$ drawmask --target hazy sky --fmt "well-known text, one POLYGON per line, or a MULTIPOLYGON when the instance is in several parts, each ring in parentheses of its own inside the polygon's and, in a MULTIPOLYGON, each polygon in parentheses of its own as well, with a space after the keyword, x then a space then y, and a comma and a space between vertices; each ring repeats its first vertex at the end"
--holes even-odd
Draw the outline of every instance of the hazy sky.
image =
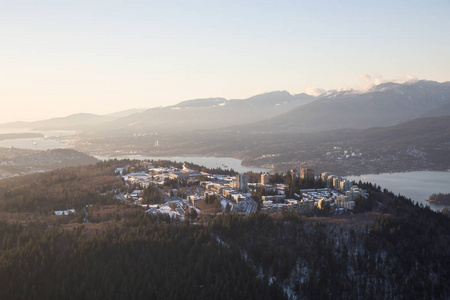
POLYGON ((444 81, 450 80, 450 1, 382 1, 260 1, 81 1, 40 1, 0 0, 0 123, 16 120, 35 120, 81 112, 107 113, 134 107, 151 107, 173 104, 186 99, 213 97, 244 98, 260 93, 275 90, 286 90, 294 94, 319 88, 334 89, 343 87, 364 88, 369 74, 372 78, 407 80, 411 75, 421 79, 444 81))

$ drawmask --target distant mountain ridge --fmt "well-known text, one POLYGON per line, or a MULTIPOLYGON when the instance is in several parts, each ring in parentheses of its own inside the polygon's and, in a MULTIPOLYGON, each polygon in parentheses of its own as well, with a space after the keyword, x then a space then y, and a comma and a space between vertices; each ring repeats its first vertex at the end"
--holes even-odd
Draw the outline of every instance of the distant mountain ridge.
POLYGON ((99 115, 87 113, 80 113, 74 114, 64 117, 60 117, 37 121, 31 122, 26 122, 22 121, 0 124, 0 128, 24 128, 38 130, 86 130, 93 126, 108 122, 137 113, 144 111, 146 109, 139 109, 136 108, 104 115, 99 115))
POLYGON ((218 105, 222 105, 226 104, 227 100, 224 98, 205 98, 203 99, 196 99, 183 101, 175 105, 169 107, 173 109, 174 108, 187 108, 202 107, 206 107, 218 105))
POLYGON ((388 145, 392 146, 397 145, 405 145, 417 147, 427 147, 431 145, 450 142, 450 116, 440 116, 438 117, 418 118, 398 124, 386 127, 377 127, 359 130, 344 132, 337 134, 336 141, 341 140, 345 140, 355 144, 377 147, 379 145, 388 145))
POLYGON ((422 117, 432 117, 449 116, 450 114, 450 103, 447 103, 429 111, 422 115, 422 117))
POLYGON ((117 118, 127 117, 127 116, 145 111, 148 108, 132 108, 126 110, 112 113, 104 115, 104 116, 108 117, 117 118))
POLYGON ((364 128, 389 126, 424 116, 441 107, 446 108, 446 112, 440 110, 441 115, 448 115, 450 100, 450 82, 439 83, 432 81, 419 81, 414 83, 387 83, 376 86, 367 92, 338 92, 320 96, 316 101, 304 105, 286 113, 249 126, 248 128, 255 131, 291 132, 312 131, 323 131, 350 128, 364 128))
POLYGON ((397 83, 389 82, 378 85, 365 92, 352 90, 342 91, 330 90, 316 97, 305 94, 293 95, 286 91, 275 91, 258 95, 245 99, 208 98, 187 100, 169 106, 146 109, 133 109, 106 115, 80 114, 34 122, 21 122, 2 124, 0 128, 13 127, 40 129, 50 129, 90 131, 108 135, 132 135, 136 133, 179 132, 225 129, 258 132, 298 132, 321 131, 344 129, 358 129, 390 126, 418 118, 450 115, 450 82, 440 82, 422 80, 412 83, 397 83))
POLYGON ((305 94, 292 95, 286 91, 275 91, 268 93, 254 96, 247 99, 233 99, 229 100, 222 98, 211 98, 187 100, 171 106, 149 109, 141 113, 132 115, 112 122, 103 124, 98 128, 101 130, 119 132, 155 132, 186 131, 210 129, 216 129, 236 125, 242 125, 263 120, 278 115, 285 113, 295 108, 310 102, 316 99, 316 97, 305 94))
POLYGON ((186 100, 170 106, 145 109, 132 109, 116 113, 104 115, 98 115, 82 113, 60 118, 55 118, 33 122, 19 122, 0 124, 0 128, 27 128, 45 130, 66 129, 86 131, 113 132, 121 134, 156 132, 163 131, 185 131, 203 129, 214 129, 236 125, 240 125, 259 121, 288 112, 292 109, 316 99, 316 97, 305 94, 292 95, 286 91, 274 91, 244 99, 209 98, 186 100))

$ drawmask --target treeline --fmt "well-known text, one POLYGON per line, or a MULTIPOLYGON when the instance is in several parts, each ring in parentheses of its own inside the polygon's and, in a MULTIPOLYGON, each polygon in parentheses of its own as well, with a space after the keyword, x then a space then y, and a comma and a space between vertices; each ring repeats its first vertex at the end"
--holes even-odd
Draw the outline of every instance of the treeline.
POLYGON ((440 204, 450 204, 450 193, 446 194, 440 193, 436 194, 432 194, 429 198, 429 202, 434 202, 440 204))
POLYGON ((97 203, 104 204, 108 202, 112 202, 112 196, 111 192, 114 190, 119 191, 125 189, 125 187, 122 180, 114 175, 115 164, 112 162, 101 162, 95 165, 67 168, 44 173, 35 174, 2 180, 0 182, 0 211, 13 212, 35 212, 50 213, 54 210, 62 210, 72 208, 79 209, 88 205, 97 203))
POLYGON ((211 174, 223 175, 234 176, 238 174, 233 168, 228 169, 216 168, 209 168, 202 166, 201 166, 187 162, 185 162, 185 166, 188 168, 198 172, 205 172, 211 174))
POLYGON ((94 235, 84 233, 82 226, 70 232, 48 231, 44 223, 31 224, 27 227, 17 224, 12 226, 0 221, 0 280, 1 284, 0 299, 287 299, 283 292, 277 285, 257 276, 256 271, 249 267, 238 251, 225 248, 212 237, 206 228, 179 223, 168 225, 161 224, 142 227, 142 222, 135 223, 140 227, 114 228, 94 235))
POLYGON ((287 186, 286 190, 285 188, 285 193, 288 198, 294 198, 294 194, 299 194, 301 199, 301 193, 300 189, 315 189, 324 188, 327 186, 325 185, 320 177, 318 179, 312 178, 302 178, 295 176, 292 175, 290 171, 288 171, 284 178, 285 178, 285 182, 287 186))
POLYGON ((169 168, 176 168, 180 169, 183 167, 183 163, 188 169, 190 169, 200 173, 201 172, 205 172, 210 174, 225 175, 233 176, 239 173, 234 170, 235 169, 209 168, 188 162, 176 162, 168 160, 151 160, 150 162, 157 166, 169 168))
POLYGON ((143 200, 142 204, 160 204, 162 203, 164 199, 160 191, 155 185, 151 184, 145 188, 144 187, 142 196, 143 200))
POLYGON ((240 249, 257 268, 261 268, 266 277, 275 276, 284 287, 290 288, 300 299, 448 299, 450 295, 450 274, 448 268, 450 261, 450 219, 440 214, 412 203, 409 199, 380 191, 375 187, 365 186, 374 189, 371 201, 380 201, 380 215, 374 222, 368 221, 365 225, 354 222, 341 222, 320 223, 288 213, 278 219, 265 215, 253 215, 247 218, 234 215, 224 215, 215 219, 211 229, 232 248, 240 249))
MULTIPOLYGON (((325 188, 326 184, 322 180, 320 177, 316 178, 302 178, 295 176, 289 171, 284 175, 277 173, 269 175, 269 182, 273 184, 285 184, 286 186, 284 192, 287 198, 297 199, 301 199, 302 196, 301 189, 318 189, 325 188)), ((276 195, 279 193, 277 191, 273 191, 267 190, 263 188, 257 188, 253 193, 254 198, 258 203, 261 201, 261 197, 265 195, 276 195)), ((260 173, 246 172, 250 182, 260 182, 261 175, 260 173)))

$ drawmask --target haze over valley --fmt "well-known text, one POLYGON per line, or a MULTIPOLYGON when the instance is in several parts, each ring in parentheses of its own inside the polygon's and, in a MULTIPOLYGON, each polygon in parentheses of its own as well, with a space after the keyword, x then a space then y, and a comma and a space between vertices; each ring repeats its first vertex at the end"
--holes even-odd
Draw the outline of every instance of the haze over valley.
POLYGON ((66 143, 75 149, 90 155, 115 156, 134 154, 158 156, 182 155, 225 156, 240 158, 247 165, 270 168, 283 172, 299 165, 310 166, 320 171, 328 170, 341 174, 363 174, 419 170, 447 170, 450 166, 447 156, 450 145, 450 113, 447 109, 450 105, 450 84, 422 80, 408 83, 384 83, 373 87, 367 91, 328 91, 316 96, 304 94, 292 95, 286 91, 277 91, 254 96, 247 99, 229 100, 222 98, 194 99, 166 107, 143 109, 132 109, 114 114, 105 115, 79 114, 34 122, 14 122, 0 125, 3 131, 19 127, 27 128, 32 132, 47 130, 75 130, 77 134, 70 137, 66 143))

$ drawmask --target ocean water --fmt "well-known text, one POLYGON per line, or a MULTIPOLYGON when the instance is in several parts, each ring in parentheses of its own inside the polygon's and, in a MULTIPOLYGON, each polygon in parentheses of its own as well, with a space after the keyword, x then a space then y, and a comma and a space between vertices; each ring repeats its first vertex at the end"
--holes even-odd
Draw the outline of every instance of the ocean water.
POLYGON ((152 156, 129 155, 123 156, 95 156, 99 159, 105 160, 117 158, 118 159, 138 159, 143 160, 145 159, 156 160, 160 159, 165 160, 169 160, 179 162, 185 162, 185 161, 210 168, 233 169, 239 173, 250 172, 250 171, 259 173, 260 172, 269 172, 272 170, 270 169, 243 166, 241 160, 230 157, 219 157, 197 156, 193 157, 189 156, 158 157, 152 156))
POLYGON ((393 173, 371 174, 356 176, 349 176, 347 179, 356 181, 371 182, 389 190, 396 194, 400 194, 424 205, 429 205, 431 209, 438 211, 442 210, 446 205, 433 204, 426 201, 432 193, 450 193, 450 171, 414 171, 412 172, 393 173))
POLYGON ((53 131, 30 131, 26 129, 21 129, 15 130, 10 129, 6 130, 0 131, 0 133, 25 133, 29 132, 36 133, 40 133, 45 136, 41 138, 28 138, 12 139, 0 140, 0 147, 11 148, 27 149, 36 150, 45 150, 65 148, 70 148, 71 146, 65 144, 63 140, 55 139, 57 138, 74 135, 76 131, 55 130, 53 131))

